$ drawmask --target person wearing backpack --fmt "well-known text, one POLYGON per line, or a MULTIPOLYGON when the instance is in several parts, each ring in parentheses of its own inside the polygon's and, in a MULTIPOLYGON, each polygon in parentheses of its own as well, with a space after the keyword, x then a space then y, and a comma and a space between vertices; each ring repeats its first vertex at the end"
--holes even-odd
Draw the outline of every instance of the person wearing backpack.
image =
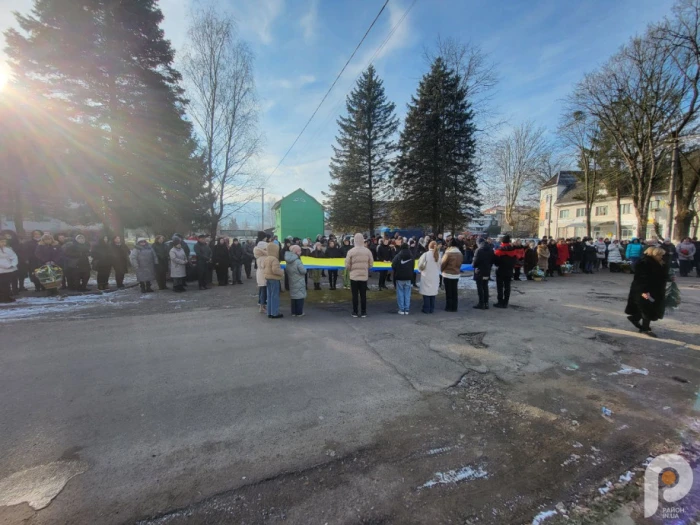
POLYGON ((409 248, 408 243, 404 243, 400 246, 400 250, 392 261, 392 269, 394 272, 394 276, 399 315, 409 315, 411 297, 412 281, 414 270, 415 259, 409 248))

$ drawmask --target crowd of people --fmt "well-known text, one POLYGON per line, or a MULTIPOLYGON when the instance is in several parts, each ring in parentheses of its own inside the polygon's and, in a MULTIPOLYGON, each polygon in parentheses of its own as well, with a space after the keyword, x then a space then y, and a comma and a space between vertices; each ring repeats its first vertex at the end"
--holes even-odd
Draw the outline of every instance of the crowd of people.
MULTIPOLYGON (((409 315, 412 289, 417 288, 423 299, 421 311, 426 314, 434 314, 436 297, 442 288, 445 292, 445 312, 458 311, 458 284, 463 264, 472 265, 478 298, 475 309, 489 310, 489 284, 494 266, 497 295, 496 308, 508 308, 512 280, 547 278, 568 273, 621 272, 625 264, 635 276, 627 309, 630 321, 642 331, 652 334, 649 323, 663 316, 663 298, 659 298, 659 280, 665 286, 669 268, 678 268, 682 278, 694 272, 700 278, 700 243, 695 239, 686 238, 676 245, 669 241, 641 241, 635 238, 628 242, 601 238, 556 239, 545 237, 537 242, 524 243, 507 235, 497 240, 480 237, 429 235, 418 238, 405 238, 399 234, 367 237, 359 233, 341 238, 318 236, 315 240, 296 238, 280 239, 260 231, 256 242, 225 238, 213 239, 205 235, 197 236, 192 252, 181 234, 174 234, 169 241, 159 234, 152 243, 139 237, 131 251, 119 236, 103 235, 92 247, 81 233, 68 240, 67 236, 34 231, 28 240, 21 244, 14 231, 0 233, 0 302, 13 302, 13 296, 24 290, 27 275, 38 292, 44 287, 33 271, 44 265, 55 264, 64 271, 61 288, 84 292, 93 269, 96 273, 98 290, 108 290, 110 274, 114 271, 117 288, 123 288, 125 275, 131 265, 143 294, 153 292, 153 281, 161 291, 167 289, 168 273, 173 281, 173 292, 185 292, 190 273, 196 274, 200 291, 208 289, 215 273, 217 285, 242 284, 243 271, 250 280, 254 270, 257 283, 259 311, 274 319, 284 317, 280 310, 280 294, 286 290, 290 295, 292 316, 303 316, 310 275, 314 290, 320 290, 322 279, 327 278, 329 290, 337 290, 341 270, 342 287, 351 290, 353 317, 366 317, 368 281, 375 271, 378 275, 378 289, 383 290, 393 281, 400 315, 409 315), (322 261, 307 270, 302 261, 303 256, 319 259, 342 259, 344 264, 325 267, 322 261), (376 262, 390 263, 379 268, 373 267, 376 262), (665 272, 663 279, 657 260, 665 272)), ((54 295, 59 291, 53 287, 48 293, 54 295)))

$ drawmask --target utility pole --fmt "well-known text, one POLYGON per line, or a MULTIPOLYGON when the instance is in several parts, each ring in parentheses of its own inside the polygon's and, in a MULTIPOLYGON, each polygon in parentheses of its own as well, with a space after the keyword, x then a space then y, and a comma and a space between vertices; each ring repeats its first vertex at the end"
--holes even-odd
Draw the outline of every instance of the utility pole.
POLYGON ((264 215, 265 211, 264 207, 265 197, 265 191, 264 187, 259 188, 260 189, 262 193, 261 206, 261 231, 264 231, 264 215))
POLYGON ((674 210, 676 186, 678 157, 679 146, 678 136, 673 137, 671 164, 671 169, 668 196, 668 212, 666 234, 667 239, 673 240, 674 226, 674 210))

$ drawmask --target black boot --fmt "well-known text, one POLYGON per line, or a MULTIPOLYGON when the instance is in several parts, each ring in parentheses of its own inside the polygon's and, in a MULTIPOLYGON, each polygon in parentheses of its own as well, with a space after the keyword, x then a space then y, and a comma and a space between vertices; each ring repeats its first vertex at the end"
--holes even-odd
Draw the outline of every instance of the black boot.
POLYGON ((483 303, 479 303, 475 305, 472 307, 475 309, 485 309, 483 303))
POLYGON ((146 291, 147 293, 151 293, 155 291, 152 289, 151 282, 149 281, 147 281, 146 284, 146 291))
POLYGON ((139 282, 140 288, 141 293, 145 293, 146 291, 146 289, 145 282, 139 282))

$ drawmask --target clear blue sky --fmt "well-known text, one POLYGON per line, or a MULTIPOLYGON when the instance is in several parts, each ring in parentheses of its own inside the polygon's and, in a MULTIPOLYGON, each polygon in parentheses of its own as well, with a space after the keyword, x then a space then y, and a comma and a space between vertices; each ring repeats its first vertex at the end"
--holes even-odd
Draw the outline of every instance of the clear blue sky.
MULTIPOLYGON (((423 49, 433 47, 438 36, 459 38, 480 45, 496 64, 501 79, 493 104, 513 125, 529 118, 554 131, 561 111, 561 101, 585 72, 596 68, 632 36, 670 12, 672 0, 587 0, 583 2, 563 2, 559 0, 418 0, 415 6, 374 63, 385 82, 388 97, 395 103, 402 118, 407 104, 427 66, 423 49)), ((219 0, 238 19, 241 36, 250 43, 256 55, 256 76, 263 114, 260 122, 268 140, 258 166, 268 174, 286 151, 381 7, 384 0, 219 0)), ((344 99, 359 73, 413 0, 390 0, 389 5, 310 127, 267 186, 269 195, 282 196, 300 187, 320 199, 329 182, 328 165, 336 132, 335 118, 344 110, 344 99)), ((166 35, 179 50, 185 42, 189 8, 187 0, 161 0, 166 35)), ((0 28, 13 24, 10 10, 28 11, 32 0, 0 0, 0 28)))

